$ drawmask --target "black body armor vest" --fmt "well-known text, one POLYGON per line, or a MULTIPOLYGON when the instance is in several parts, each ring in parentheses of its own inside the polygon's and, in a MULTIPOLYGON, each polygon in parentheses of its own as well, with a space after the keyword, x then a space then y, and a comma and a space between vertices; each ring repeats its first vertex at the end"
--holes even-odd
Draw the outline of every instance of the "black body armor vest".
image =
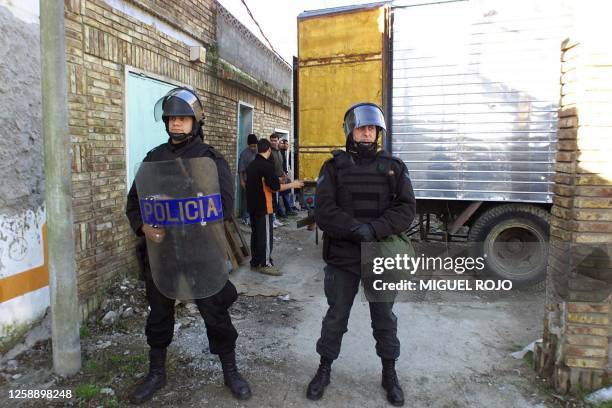
POLYGON ((379 156, 364 163, 356 164, 347 152, 334 152, 334 163, 336 168, 337 202, 339 207, 361 222, 367 222, 377 219, 391 206, 393 191, 394 173, 391 167, 391 160, 379 156))

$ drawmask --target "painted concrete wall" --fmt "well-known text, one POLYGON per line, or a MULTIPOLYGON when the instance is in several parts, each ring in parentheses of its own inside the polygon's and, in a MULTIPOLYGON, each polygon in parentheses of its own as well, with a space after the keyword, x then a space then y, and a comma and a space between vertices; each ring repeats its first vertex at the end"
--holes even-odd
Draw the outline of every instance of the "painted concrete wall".
POLYGON ((15 335, 19 335, 44 314, 49 304, 48 277, 44 253, 44 226, 45 222, 44 205, 43 147, 41 127, 42 115, 41 99, 38 0, 0 0, 0 92, 0 181, 0 265, 0 352, 15 335))
POLYGON ((241 70, 248 73, 256 79, 268 83, 279 91, 291 92, 292 73, 290 68, 287 64, 264 45, 245 27, 221 5, 217 3, 217 43, 219 56, 241 70))

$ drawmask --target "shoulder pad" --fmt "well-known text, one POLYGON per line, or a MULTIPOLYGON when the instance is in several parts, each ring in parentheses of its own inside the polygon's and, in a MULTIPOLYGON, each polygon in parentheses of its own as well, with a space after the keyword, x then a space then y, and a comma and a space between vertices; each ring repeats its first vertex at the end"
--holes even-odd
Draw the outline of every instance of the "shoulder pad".
POLYGON ((333 165, 334 163, 334 158, 330 158, 325 160, 322 166, 323 167, 327 165, 333 165))
POLYGON ((202 143, 202 148, 203 146, 202 152, 205 156, 210 157, 216 159, 224 159, 223 155, 219 152, 213 147, 212 146, 205 143, 202 143))
POLYGON ((167 143, 163 143, 159 145, 150 150, 146 153, 145 158, 150 158, 154 153, 159 152, 162 148, 166 147, 167 143))
POLYGON ((150 150, 147 154, 149 154, 157 151, 160 150, 168 145, 168 143, 167 142, 159 145, 150 150))
POLYGON ((337 168, 345 168, 354 165, 354 162, 350 154, 343 150, 336 150, 332 151, 333 158, 329 160, 333 160, 334 164, 337 168))
POLYGON ((402 167, 406 167, 406 166, 403 160, 397 157, 391 156, 391 160, 402 167))
POLYGON ((334 158, 343 155, 347 152, 341 149, 336 149, 331 152, 334 158))
POLYGON ((378 162, 378 171, 389 176, 394 177, 403 173, 408 174, 408 172, 405 163, 399 158, 392 156, 388 153, 383 151, 379 154, 377 158, 378 162))
POLYGON ((405 164, 400 158, 393 156, 387 152, 385 151, 381 151, 378 156, 379 159, 382 159, 393 162, 402 166, 402 167, 406 165, 405 164))

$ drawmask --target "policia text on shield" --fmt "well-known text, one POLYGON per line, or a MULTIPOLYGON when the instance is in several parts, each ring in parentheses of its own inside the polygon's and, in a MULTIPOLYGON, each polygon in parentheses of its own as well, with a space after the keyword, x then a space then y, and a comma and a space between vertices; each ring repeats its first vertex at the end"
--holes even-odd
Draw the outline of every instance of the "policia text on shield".
POLYGON ((157 199, 153 197, 149 198, 140 199, 140 206, 143 222, 145 224, 162 226, 201 223, 215 221, 219 220, 223 218, 223 214, 221 206, 221 197, 219 193, 205 196, 176 199, 157 199))

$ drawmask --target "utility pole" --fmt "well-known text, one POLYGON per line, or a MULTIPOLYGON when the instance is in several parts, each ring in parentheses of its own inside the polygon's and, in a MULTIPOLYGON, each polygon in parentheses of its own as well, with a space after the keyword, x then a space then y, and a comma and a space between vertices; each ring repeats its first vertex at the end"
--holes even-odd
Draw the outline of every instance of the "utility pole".
POLYGON ((64 5, 63 0, 40 0, 40 27, 43 121, 46 218, 47 228, 50 297, 52 323, 52 345, 54 370, 57 374, 65 376, 77 373, 81 367, 81 359, 79 326, 80 320, 77 294, 75 251, 73 231, 71 154, 71 143, 68 130, 67 69, 65 48, 64 5))

